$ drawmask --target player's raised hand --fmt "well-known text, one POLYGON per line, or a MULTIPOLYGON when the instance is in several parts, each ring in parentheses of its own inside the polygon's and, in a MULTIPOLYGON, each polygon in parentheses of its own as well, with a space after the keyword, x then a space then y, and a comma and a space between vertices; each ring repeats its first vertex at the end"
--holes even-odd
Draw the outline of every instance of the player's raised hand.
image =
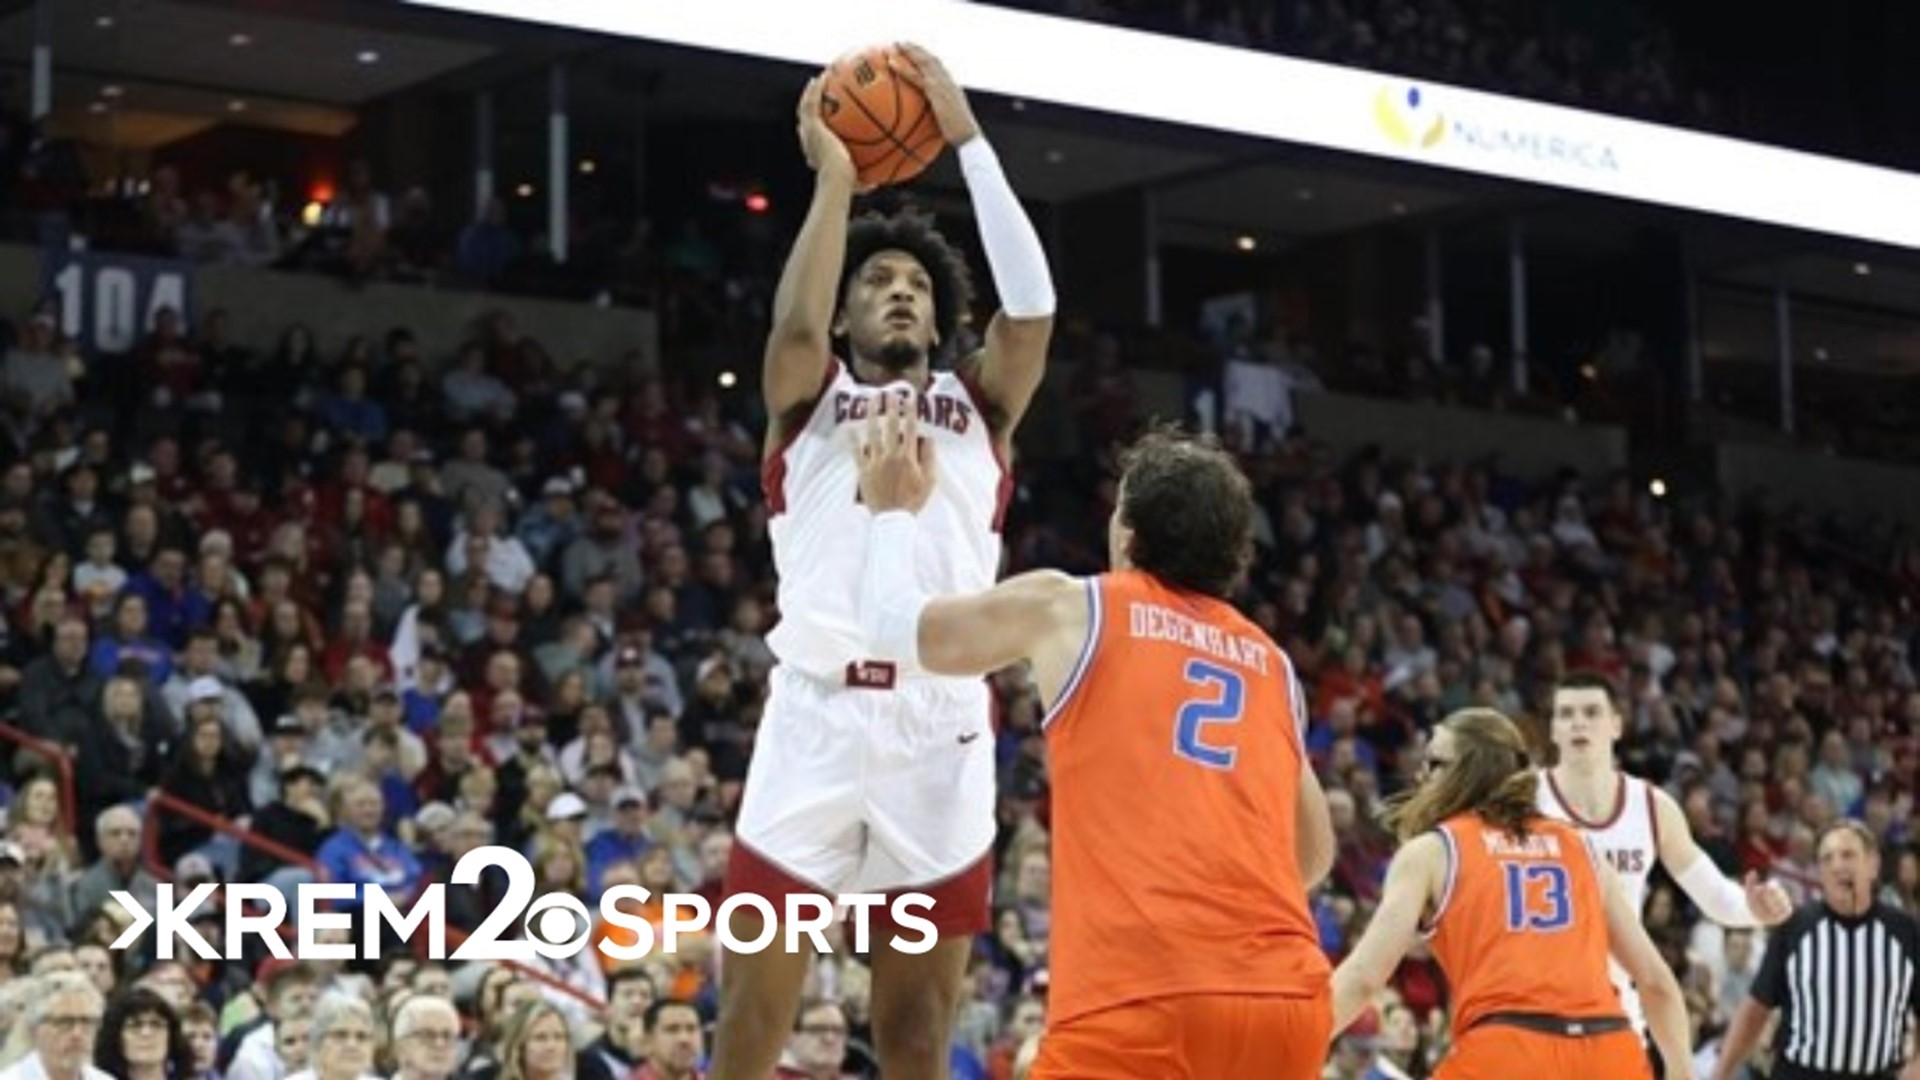
POLYGON ((1792 915, 1793 905, 1790 897, 1782 886, 1775 882, 1762 882, 1756 873, 1749 871, 1743 882, 1748 905, 1755 917, 1762 925, 1772 927, 1784 922, 1792 915))
POLYGON ((817 76, 806 85, 797 108, 797 134, 807 164, 818 173, 845 181, 850 185, 857 187, 857 172, 847 147, 826 123, 822 111, 825 88, 825 77, 817 76))
POLYGON ((955 81, 939 59, 923 47, 910 43, 899 43, 896 47, 909 66, 899 73, 926 93, 941 134, 948 144, 956 148, 979 134, 979 127, 964 92, 955 81))
POLYGON ((918 411, 910 394, 888 389, 877 395, 862 431, 858 450, 861 501, 875 514, 898 509, 917 513, 928 502, 935 483, 935 464, 931 440, 918 434, 918 411))

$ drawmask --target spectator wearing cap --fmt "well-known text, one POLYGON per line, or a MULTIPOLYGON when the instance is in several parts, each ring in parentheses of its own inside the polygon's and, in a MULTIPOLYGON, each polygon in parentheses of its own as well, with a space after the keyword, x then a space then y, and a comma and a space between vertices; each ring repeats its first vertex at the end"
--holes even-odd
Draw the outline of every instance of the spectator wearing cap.
POLYGON ((615 812, 612 803, 613 796, 625 781, 617 766, 607 763, 599 763, 588 768, 575 786, 579 794, 588 806, 588 814, 583 827, 583 836, 589 839, 612 827, 615 812))
POLYGON ((611 801, 613 813, 610 827, 599 832, 586 843, 588 894, 597 900, 604 888, 604 877, 608 868, 618 863, 637 862, 656 842, 648 829, 650 807, 646 794, 637 788, 627 787, 616 791, 611 801))
POLYGON ((93 1046, 104 1017, 105 999, 84 973, 69 971, 40 977, 37 993, 28 999, 21 1023, 29 1038, 33 1052, 0 1073, 0 1080, 117 1080, 91 1064, 93 1046))
POLYGON ((741 722, 741 705, 732 666, 722 651, 703 658, 697 668, 693 695, 680 715, 680 741, 683 748, 705 750, 708 754, 715 777, 724 784, 744 782, 753 733, 741 722))
POLYGON ((428 757, 425 742, 403 724, 404 708, 400 695, 392 685, 383 684, 375 689, 369 704, 366 728, 368 732, 391 732, 394 738, 397 771, 410 786, 426 767, 428 757))
POLYGON ((574 849, 579 849, 583 845, 585 828, 589 812, 589 805, 580 795, 572 791, 563 791, 548 800, 545 810, 546 835, 574 849))
POLYGON ((576 487, 572 477, 557 475, 546 480, 541 489, 542 501, 523 514, 514 534, 537 567, 552 567, 558 563, 562 554, 580 535, 582 525, 575 501, 576 487))
POLYGON ((672 665, 651 648, 652 638, 648 632, 640 631, 611 655, 614 696, 613 704, 616 726, 631 734, 644 731, 647 717, 654 708, 663 709, 678 718, 685 706, 672 665))
MULTIPOLYGON (((259 837, 294 852, 316 853, 333 827, 324 796, 327 781, 325 773, 297 757, 283 760, 278 772, 278 795, 270 801, 265 802, 254 816, 252 828, 259 837)), ((275 875, 290 868, 309 878, 306 872, 277 853, 249 845, 242 852, 238 870, 238 879, 254 882, 272 882, 283 887, 299 883, 291 875, 283 882, 273 881, 275 875)))
POLYGON ((609 495, 596 489, 585 496, 586 520, 582 531, 562 552, 560 560, 560 582, 564 595, 571 600, 583 600, 591 582, 604 577, 612 582, 614 605, 624 608, 638 599, 645 580, 639 554, 639 545, 627 512, 609 495))
POLYGON ((68 886, 67 905, 68 923, 84 917, 106 905, 113 891, 126 891, 151 910, 158 881, 143 867, 140 858, 141 818, 128 806, 115 806, 101 812, 94 821, 95 844, 99 853, 97 859, 78 873, 68 886))
POLYGON ((208 624, 192 630, 178 667, 161 688, 162 695, 181 727, 185 727, 191 705, 210 699, 220 702, 222 718, 237 747, 247 753, 257 752, 263 742, 264 735, 259 718, 252 704, 243 693, 225 683, 218 674, 221 662, 219 634, 208 624))

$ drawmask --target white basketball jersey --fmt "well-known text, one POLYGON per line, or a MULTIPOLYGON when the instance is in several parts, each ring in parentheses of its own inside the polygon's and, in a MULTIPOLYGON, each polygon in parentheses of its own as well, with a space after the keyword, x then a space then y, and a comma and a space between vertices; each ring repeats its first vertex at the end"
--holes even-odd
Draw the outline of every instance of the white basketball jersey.
MULTIPOLYGON (((837 359, 825 389, 804 425, 789 434, 787 445, 764 462, 763 488, 770 514, 769 531, 778 579, 779 622, 768 635, 768 645, 780 662, 823 679, 843 679, 849 665, 871 660, 858 628, 857 606, 871 516, 858 500, 857 438, 877 397, 906 385, 874 386, 859 383, 837 359)), ((921 434, 934 440, 938 485, 919 517, 917 562, 919 586, 930 596, 988 589, 998 577, 1002 551, 1000 524, 1012 483, 982 410, 966 382, 952 371, 935 371, 918 401, 921 434)), ((903 668, 903 677, 925 673, 903 668)))
MULTIPOLYGON (((1581 828, 1600 855, 1611 864, 1635 912, 1643 912, 1650 875, 1658 860, 1658 832, 1652 787, 1645 780, 1618 772, 1619 783, 1611 812, 1601 819, 1586 819, 1568 805, 1554 781, 1550 770, 1539 771, 1537 804, 1545 815, 1581 828)), ((1630 976, 1615 962, 1610 961, 1610 972, 1626 1013, 1637 1029, 1645 1029, 1644 1014, 1630 976)))

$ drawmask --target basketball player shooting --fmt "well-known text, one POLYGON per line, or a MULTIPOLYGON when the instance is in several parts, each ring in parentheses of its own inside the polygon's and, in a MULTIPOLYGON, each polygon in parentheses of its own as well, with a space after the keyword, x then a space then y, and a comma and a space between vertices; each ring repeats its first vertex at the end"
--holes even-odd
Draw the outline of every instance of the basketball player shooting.
MULTIPOLYGON (((898 49, 961 165, 1000 304, 978 352, 941 371, 933 362, 952 350, 969 297, 964 260, 924 219, 910 216, 848 218, 859 183, 850 152, 822 118, 823 79, 809 83, 798 106, 798 141, 817 178, 812 201, 778 286, 764 359, 763 390, 769 417, 763 476, 782 618, 768 638, 777 659, 738 818, 727 891, 762 895, 783 912, 785 895, 920 892, 931 896, 939 944, 919 956, 888 947, 896 931, 883 910, 871 909, 872 1025, 882 1072, 892 1080, 944 1077, 972 936, 988 930, 996 787, 989 689, 980 678, 938 677, 913 664, 878 661, 860 631, 855 604, 869 541, 869 515, 859 502, 854 435, 882 392, 916 408, 945 465, 910 556, 927 583, 945 592, 986 589, 998 576, 1012 434, 1042 380, 1055 302, 1045 254, 958 85, 930 52, 910 45, 898 49)), ((783 927, 775 947, 724 956, 714 1080, 766 1080, 793 1026, 810 955, 785 950, 783 927)), ((759 939, 761 917, 745 908, 732 927, 741 940, 759 939)))
MULTIPOLYGON (((1700 848, 1677 801, 1658 786, 1617 769, 1614 750, 1625 728, 1609 682, 1603 675, 1576 673, 1559 682, 1553 695, 1550 734, 1558 762, 1538 775, 1538 805, 1546 815, 1579 827, 1618 874, 1633 910, 1644 909, 1649 877, 1657 861, 1708 919, 1724 927, 1743 928, 1779 925, 1793 913, 1792 901, 1782 887, 1749 874, 1742 884, 1726 877, 1700 848)), ((1644 1032, 1647 1023, 1632 981, 1617 963, 1612 969, 1613 980, 1635 1029, 1644 1032)))

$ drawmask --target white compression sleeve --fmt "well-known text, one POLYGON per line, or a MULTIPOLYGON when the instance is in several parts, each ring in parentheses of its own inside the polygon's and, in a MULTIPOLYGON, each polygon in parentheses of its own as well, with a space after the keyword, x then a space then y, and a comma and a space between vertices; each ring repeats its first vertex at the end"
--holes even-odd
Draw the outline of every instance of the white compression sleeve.
POLYGON ((893 661, 919 667, 918 639, 920 615, 928 600, 919 587, 915 570, 917 519, 908 511, 886 511, 872 517, 858 601, 859 625, 876 659, 893 661))
POLYGON ((1027 215, 1008 184, 993 148, 978 134, 958 148, 958 156, 968 189, 983 245, 1003 310, 1012 318, 1039 318, 1053 315, 1056 301, 1045 252, 1027 215))
POLYGON ((1675 876, 1676 882, 1710 920, 1724 927, 1737 928, 1751 928, 1760 925, 1751 910, 1743 888, 1723 874, 1715 863, 1703 854, 1684 872, 1675 876))

